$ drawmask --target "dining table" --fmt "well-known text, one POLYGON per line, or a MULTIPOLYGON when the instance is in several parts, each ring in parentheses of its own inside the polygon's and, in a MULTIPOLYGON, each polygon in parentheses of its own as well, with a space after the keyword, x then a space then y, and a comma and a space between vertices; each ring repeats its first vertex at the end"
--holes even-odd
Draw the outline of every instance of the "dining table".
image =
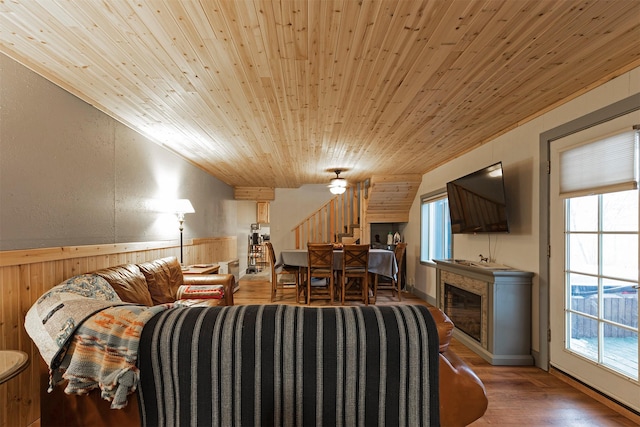
MULTIPOLYGON (((369 253, 368 270, 371 273, 384 276, 391 278, 396 279, 398 268, 394 252, 383 249, 370 249, 369 253)), ((307 267, 308 263, 307 253, 307 249, 287 249, 281 251, 279 257, 279 264, 289 265, 287 266, 307 267)), ((336 249, 334 252, 333 269, 338 271, 342 269, 343 250, 336 249)))

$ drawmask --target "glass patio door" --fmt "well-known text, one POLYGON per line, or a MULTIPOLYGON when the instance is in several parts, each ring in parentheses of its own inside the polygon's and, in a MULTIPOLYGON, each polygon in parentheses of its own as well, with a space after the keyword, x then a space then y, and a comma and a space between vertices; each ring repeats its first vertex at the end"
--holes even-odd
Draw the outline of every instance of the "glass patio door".
POLYGON ((640 113, 636 112, 552 142, 551 147, 550 205, 550 364, 633 409, 640 410, 640 399, 638 325, 638 306, 640 203, 640 192, 637 188, 638 156, 638 134, 631 128, 640 122, 640 113), (626 178, 611 177, 618 173, 632 175, 626 178))

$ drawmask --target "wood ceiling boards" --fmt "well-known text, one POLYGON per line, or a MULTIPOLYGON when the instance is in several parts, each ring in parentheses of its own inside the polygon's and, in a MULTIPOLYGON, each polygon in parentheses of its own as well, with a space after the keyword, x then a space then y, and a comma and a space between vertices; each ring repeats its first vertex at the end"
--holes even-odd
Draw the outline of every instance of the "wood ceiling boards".
POLYGON ((423 174, 551 108, 640 64, 640 2, 631 0, 552 0, 360 1, 344 0, 204 1, 116 0, 112 1, 6 1, 0 3, 0 51, 234 187, 294 188, 304 184, 328 183, 334 169, 346 170, 341 176, 354 184, 376 175, 423 174))

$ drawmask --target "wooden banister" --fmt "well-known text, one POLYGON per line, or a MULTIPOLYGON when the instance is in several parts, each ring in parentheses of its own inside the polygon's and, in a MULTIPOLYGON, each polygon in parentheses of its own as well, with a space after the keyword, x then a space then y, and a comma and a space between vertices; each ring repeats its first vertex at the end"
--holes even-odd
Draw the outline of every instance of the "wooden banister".
POLYGON ((348 187, 346 192, 341 195, 337 195, 295 226, 292 230, 295 236, 295 242, 296 248, 306 248, 307 242, 327 243, 340 242, 341 235, 353 233, 353 227, 359 227, 360 221, 359 222, 361 188, 361 183, 353 186, 348 187))

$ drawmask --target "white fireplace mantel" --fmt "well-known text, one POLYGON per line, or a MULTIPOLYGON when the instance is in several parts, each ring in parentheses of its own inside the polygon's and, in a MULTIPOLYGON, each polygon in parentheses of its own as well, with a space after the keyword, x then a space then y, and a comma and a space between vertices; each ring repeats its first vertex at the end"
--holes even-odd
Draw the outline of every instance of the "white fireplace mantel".
POLYGON ((466 261, 448 260, 434 260, 437 265, 437 303, 439 308, 449 315, 445 309, 445 283, 481 297, 481 339, 477 340, 456 328, 453 334, 457 339, 493 365, 532 365, 534 361, 531 352, 531 282, 533 273, 513 269, 477 267, 466 261))

